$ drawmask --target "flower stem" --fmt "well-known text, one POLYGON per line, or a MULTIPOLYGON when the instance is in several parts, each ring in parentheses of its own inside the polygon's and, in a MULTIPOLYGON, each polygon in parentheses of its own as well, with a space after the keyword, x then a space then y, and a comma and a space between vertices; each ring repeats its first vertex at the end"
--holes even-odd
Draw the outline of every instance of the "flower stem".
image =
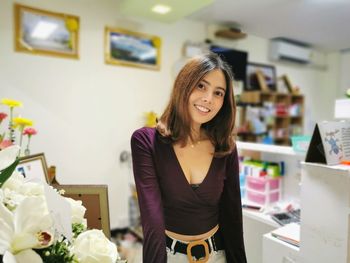
POLYGON ((9 139, 14 145, 15 140, 15 136, 13 126, 13 107, 10 107, 10 113, 9 128, 9 139))
POLYGON ((26 156, 30 155, 30 150, 29 149, 31 136, 32 135, 28 135, 28 139, 27 146, 24 152, 25 157, 26 156))
POLYGON ((20 144, 19 142, 20 150, 20 155, 21 153, 22 147, 22 143, 23 133, 24 127, 22 124, 19 128, 20 134, 20 144))

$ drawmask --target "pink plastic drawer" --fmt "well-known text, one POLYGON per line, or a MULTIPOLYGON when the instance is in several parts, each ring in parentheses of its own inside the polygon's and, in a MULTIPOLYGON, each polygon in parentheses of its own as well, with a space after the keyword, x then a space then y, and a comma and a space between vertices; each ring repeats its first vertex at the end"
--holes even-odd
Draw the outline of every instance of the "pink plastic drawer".
POLYGON ((271 192, 268 194, 256 192, 248 190, 246 190, 246 197, 248 200, 262 205, 277 202, 279 199, 279 191, 271 192), (268 197, 269 195, 269 201, 267 197, 268 197))
POLYGON ((248 175, 246 179, 247 183, 247 187, 253 190, 263 192, 269 189, 270 191, 279 189, 280 185, 280 178, 274 179, 276 178, 257 177, 249 176, 248 175))

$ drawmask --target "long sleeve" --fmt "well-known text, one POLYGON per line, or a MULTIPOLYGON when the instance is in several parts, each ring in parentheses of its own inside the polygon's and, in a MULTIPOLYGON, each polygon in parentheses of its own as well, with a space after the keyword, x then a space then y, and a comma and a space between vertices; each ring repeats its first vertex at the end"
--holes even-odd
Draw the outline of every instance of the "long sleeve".
POLYGON ((131 140, 131 145, 134 175, 140 209, 144 240, 143 241, 143 263, 162 263, 167 261, 166 254, 165 229, 161 194, 157 178, 154 159, 153 156, 153 150, 154 131, 147 129, 140 129, 133 133, 131 140))
POLYGON ((224 241, 225 246, 226 258, 228 263, 247 263, 245 252, 243 236, 242 209, 239 182, 239 170, 237 150, 236 148, 227 158, 226 167, 226 178, 220 204, 220 211, 219 218, 220 226, 224 241))

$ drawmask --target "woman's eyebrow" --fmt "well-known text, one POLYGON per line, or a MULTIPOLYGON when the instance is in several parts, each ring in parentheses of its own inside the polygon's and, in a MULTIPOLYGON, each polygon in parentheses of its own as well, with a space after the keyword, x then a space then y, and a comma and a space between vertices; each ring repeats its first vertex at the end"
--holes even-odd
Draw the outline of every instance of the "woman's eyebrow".
MULTIPOLYGON (((211 86, 211 84, 208 80, 204 79, 200 80, 206 83, 206 84, 211 86)), ((220 86, 216 88, 221 89, 225 92, 226 92, 226 88, 220 87, 220 86)))
POLYGON ((226 92, 226 88, 218 87, 216 88, 219 89, 220 89, 224 92, 226 92))
POLYGON ((200 80, 206 83, 206 84, 211 85, 211 83, 205 79, 200 80))

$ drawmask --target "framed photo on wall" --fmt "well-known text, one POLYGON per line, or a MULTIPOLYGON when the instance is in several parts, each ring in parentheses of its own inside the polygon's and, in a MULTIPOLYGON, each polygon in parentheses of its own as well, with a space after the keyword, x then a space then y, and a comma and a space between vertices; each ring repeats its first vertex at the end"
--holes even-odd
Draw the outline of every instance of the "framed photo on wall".
POLYGON ((160 70, 161 43, 161 39, 159 37, 117 28, 105 27, 105 62, 108 64, 120 65, 150 69, 155 70, 160 70))
POLYGON ((51 55, 54 56, 70 58, 78 58, 79 54, 79 17, 72 15, 48 11, 31 7, 18 4, 14 4, 15 20, 15 51, 33 54, 51 55))
POLYGON ((269 91, 277 91, 277 86, 276 71, 275 67, 276 66, 257 63, 248 63, 247 66, 246 85, 245 90, 249 91, 258 90, 262 90, 261 84, 264 83, 264 88, 262 89, 265 89, 265 83, 269 91), (262 81, 261 77, 264 78, 265 81, 262 81))
POLYGON ((107 238, 110 238, 111 234, 110 233, 109 207, 108 202, 108 189, 107 185, 55 185, 54 187, 58 189, 64 189, 64 197, 69 197, 75 200, 81 200, 83 205, 86 209, 85 217, 87 220, 87 227, 90 229, 102 229, 107 238))
POLYGON ((32 180, 38 180, 42 182, 49 183, 48 172, 46 160, 43 152, 38 154, 22 157, 21 157, 18 166, 17 164, 16 170, 21 173, 24 177, 25 179, 32 180))

